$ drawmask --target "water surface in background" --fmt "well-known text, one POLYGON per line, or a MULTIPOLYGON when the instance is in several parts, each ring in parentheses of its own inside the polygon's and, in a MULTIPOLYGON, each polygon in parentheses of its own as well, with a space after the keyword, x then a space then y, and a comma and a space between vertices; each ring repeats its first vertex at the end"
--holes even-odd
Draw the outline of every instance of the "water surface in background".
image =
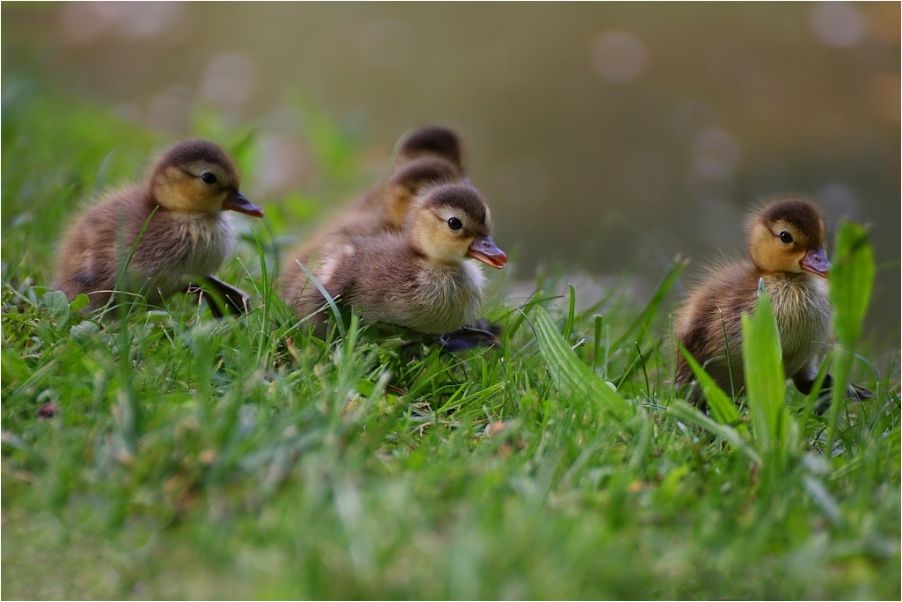
POLYGON ((415 126, 435 122, 452 125, 464 134, 471 177, 492 202, 498 241, 515 250, 520 276, 527 277, 542 263, 600 272, 632 271, 656 278, 676 253, 691 257, 695 271, 704 263, 742 252, 742 218, 752 204, 778 192, 801 191, 815 195, 832 224, 842 216, 872 223, 880 268, 870 324, 880 345, 899 345, 900 143, 900 17, 898 4, 795 3, 789 4, 447 4, 75 3, 3 6, 3 77, 28 57, 78 95, 106 104, 129 118, 176 136, 185 132, 194 108, 210 104, 237 122, 253 123, 261 133, 267 156, 253 183, 274 196, 286 190, 323 190, 329 180, 311 164, 303 130, 284 126, 287 99, 300 96, 360 137, 364 160, 378 174, 399 134, 415 126))

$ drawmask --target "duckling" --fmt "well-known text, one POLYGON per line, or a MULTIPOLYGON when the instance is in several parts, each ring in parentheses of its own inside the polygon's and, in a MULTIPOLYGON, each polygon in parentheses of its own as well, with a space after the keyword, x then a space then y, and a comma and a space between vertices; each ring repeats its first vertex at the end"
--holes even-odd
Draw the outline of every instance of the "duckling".
POLYGON ((310 240, 297 245, 289 254, 289 258, 305 260, 313 250, 322 246, 325 241, 338 235, 370 235, 385 231, 401 231, 411 199, 426 185, 464 178, 460 160, 461 155, 459 138, 454 132, 446 128, 434 126, 415 130, 398 141, 394 171, 386 183, 365 193, 360 200, 341 211, 331 220, 310 240))
POLYGON ((364 195, 360 200, 338 215, 323 231, 332 234, 339 232, 351 235, 369 235, 385 230, 400 231, 403 227, 410 201, 423 186, 439 182, 466 179, 461 162, 461 145, 458 135, 450 129, 438 126, 419 128, 398 140, 393 172, 386 184, 364 195))
MULTIPOLYGON (((396 146, 395 165, 402 167, 409 162, 415 161, 424 156, 440 157, 453 163, 458 170, 460 179, 465 183, 470 182, 463 165, 461 140, 456 132, 443 126, 427 126, 413 131, 403 137, 396 146)), ((457 331, 446 333, 438 338, 438 344, 444 349, 452 352, 479 346, 497 344, 502 326, 480 319, 477 323, 465 326, 457 331)))
POLYGON ((365 195, 360 201, 341 214, 328 226, 322 230, 329 235, 341 234, 350 235, 371 235, 387 231, 400 232, 403 228, 410 205, 420 190, 430 185, 453 182, 462 178, 459 169, 451 162, 436 156, 424 156, 411 161, 398 169, 382 187, 378 194, 365 195))
POLYGON ((378 230, 398 232, 402 230, 412 203, 419 191, 429 186, 441 183, 450 183, 461 179, 463 175, 458 165, 438 156, 423 156, 405 163, 390 177, 384 188, 380 201, 375 209, 379 213, 376 229, 359 228, 352 233, 359 234, 368 234, 378 230))
POLYGON ((440 126, 428 126, 414 130, 400 139, 397 146, 395 165, 399 167, 412 160, 426 156, 436 156, 453 163, 462 175, 464 171, 462 160, 462 146, 459 136, 451 129, 440 126))
MULTIPOLYGON (((729 264, 714 268, 709 276, 692 291, 678 314, 677 335, 682 344, 724 390, 731 391, 731 382, 738 390, 743 382, 741 315, 754 309, 758 296, 758 283, 761 278, 771 300, 780 335, 785 372, 804 395, 810 392, 817 372, 818 354, 830 336, 831 305, 828 296, 827 278, 830 265, 826 252, 824 219, 816 206, 805 197, 789 197, 772 202, 749 216, 746 224, 749 260, 729 264)), ((688 383, 692 377, 691 369, 679 353, 677 359, 677 384, 688 383)), ((828 376, 823 389, 829 388, 832 381, 828 376)))
MULTIPOLYGON (((338 240, 324 250, 323 258, 314 273, 326 291, 341 304, 355 308, 366 321, 390 324, 429 334, 441 334, 456 330, 478 318, 483 296, 484 278, 478 267, 467 260, 471 258, 495 268, 501 268, 507 263, 507 254, 492 241, 490 210, 478 191, 469 185, 457 183, 436 185, 422 192, 408 215, 403 232, 368 237, 360 236, 338 240)), ((325 299, 319 292, 307 293, 312 287, 305 280, 295 287, 296 296, 287 300, 302 317, 322 307, 325 299)))
POLYGON ((307 264, 326 246, 340 239, 355 236, 369 236, 389 232, 401 232, 409 209, 418 192, 428 186, 456 181, 460 175, 456 166, 447 160, 432 155, 413 160, 396 171, 377 195, 368 195, 359 203, 342 212, 318 233, 308 240, 301 242, 288 253, 281 281, 284 293, 289 297, 295 296, 294 285, 305 283, 305 277, 297 261, 307 264))
POLYGON ((168 149, 153 166, 148 181, 109 192, 72 223, 64 237, 58 253, 54 286, 71 298, 85 292, 90 298, 89 309, 99 308, 109 300, 115 289, 132 293, 142 293, 153 302, 196 285, 190 284, 189 278, 199 277, 218 290, 235 310, 246 302, 246 295, 212 276, 233 248, 235 235, 223 211, 230 210, 256 217, 264 215, 262 209, 247 199, 239 190, 239 178, 232 161, 216 144, 202 140, 187 140, 168 149))

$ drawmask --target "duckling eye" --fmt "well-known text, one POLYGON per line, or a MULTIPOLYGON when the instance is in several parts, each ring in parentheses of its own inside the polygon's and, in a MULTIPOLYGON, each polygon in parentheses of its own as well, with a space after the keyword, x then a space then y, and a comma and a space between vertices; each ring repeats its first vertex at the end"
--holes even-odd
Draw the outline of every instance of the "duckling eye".
POLYGON ((785 231, 781 231, 779 235, 780 240, 785 244, 789 244, 793 242, 793 238, 791 234, 789 232, 785 231))
POLYGON ((216 183, 217 179, 216 175, 210 172, 204 172, 201 176, 202 181, 208 185, 212 185, 216 183))
POLYGON ((455 217, 451 217, 447 221, 449 228, 456 231, 461 229, 463 225, 460 219, 455 217))

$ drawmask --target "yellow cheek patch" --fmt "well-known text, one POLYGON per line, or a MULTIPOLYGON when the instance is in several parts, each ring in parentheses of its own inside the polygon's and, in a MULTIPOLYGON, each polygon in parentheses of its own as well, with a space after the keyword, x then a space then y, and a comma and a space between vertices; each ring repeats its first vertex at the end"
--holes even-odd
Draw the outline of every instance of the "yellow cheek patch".
POLYGON ((226 193, 221 190, 210 187, 200 180, 189 175, 176 168, 172 168, 166 171, 165 177, 157 186, 155 192, 158 202, 164 207, 170 210, 181 211, 213 211, 220 210, 226 193))

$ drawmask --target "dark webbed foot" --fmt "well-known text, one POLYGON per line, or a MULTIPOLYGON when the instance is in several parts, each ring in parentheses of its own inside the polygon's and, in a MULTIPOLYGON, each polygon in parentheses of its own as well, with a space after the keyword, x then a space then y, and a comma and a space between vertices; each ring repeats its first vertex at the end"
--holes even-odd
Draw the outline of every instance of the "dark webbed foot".
MULTIPOLYGON (((823 414, 830 406, 830 399, 832 394, 833 382, 832 375, 828 374, 824 379, 821 389, 818 396, 818 401, 815 407, 815 413, 819 415, 823 414)), ((872 398, 872 392, 866 388, 853 384, 847 385, 846 397, 853 401, 861 401, 872 398)), ((806 395, 810 393, 813 387, 815 379, 803 374, 798 374, 793 376, 793 381, 800 392, 806 395)))
POLYGON ((250 310, 251 304, 251 297, 242 290, 232 286, 213 276, 208 276, 204 279, 222 296, 230 310, 237 315, 241 315, 245 314, 250 310))
POLYGON ((482 346, 489 347, 499 344, 498 337, 502 330, 500 325, 491 323, 484 319, 480 319, 476 323, 464 327, 456 331, 439 336, 438 343, 444 351, 455 352, 482 346))
POLYGON ((226 311, 235 315, 242 315, 248 312, 250 307, 250 296, 241 290, 228 284, 213 276, 207 276, 202 279, 201 284, 190 282, 187 288, 188 293, 197 294, 207 303, 213 315, 218 319, 223 317, 226 311))
POLYGON ((216 319, 221 319, 224 315, 222 306, 200 285, 192 282, 187 285, 185 293, 190 294, 197 295, 201 301, 205 302, 216 319))
POLYGON ((872 398, 873 394, 870 390, 864 387, 854 384, 849 384, 847 388, 848 390, 847 394, 850 399, 857 401, 861 401, 872 398))

